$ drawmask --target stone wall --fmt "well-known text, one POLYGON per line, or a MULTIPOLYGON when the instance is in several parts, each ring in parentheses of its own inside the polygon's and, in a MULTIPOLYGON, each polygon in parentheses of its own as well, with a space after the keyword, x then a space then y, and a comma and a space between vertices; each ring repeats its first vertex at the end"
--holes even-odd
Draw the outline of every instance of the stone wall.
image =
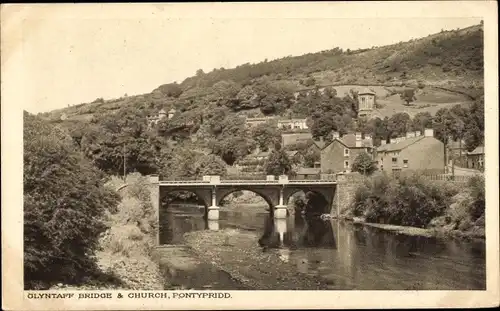
POLYGON ((356 191, 357 187, 363 183, 363 177, 354 176, 347 176, 339 175, 337 178, 337 187, 330 214, 333 216, 338 216, 343 214, 343 211, 350 207, 351 204, 353 203, 355 191, 356 191))

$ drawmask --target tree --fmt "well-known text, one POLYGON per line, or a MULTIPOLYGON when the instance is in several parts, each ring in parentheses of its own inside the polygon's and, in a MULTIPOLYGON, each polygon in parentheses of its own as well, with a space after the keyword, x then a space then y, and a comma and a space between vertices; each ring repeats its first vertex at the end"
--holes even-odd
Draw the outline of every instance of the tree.
POLYGON ((171 97, 178 98, 182 93, 183 92, 181 87, 176 83, 169 83, 171 84, 166 84, 162 85, 158 88, 160 91, 160 92, 169 97, 171 97))
POLYGON ((400 97, 404 102, 405 100, 406 105, 408 105, 412 102, 416 100, 415 91, 414 89, 404 89, 400 95, 400 97))
POLYGON ((389 134, 390 137, 397 137, 405 135, 408 131, 411 125, 411 120, 410 116, 406 113, 396 113, 389 118, 387 127, 389 134))
POLYGON ((241 159, 247 155, 253 150, 255 146, 251 140, 246 137, 242 136, 229 136, 216 141, 212 141, 212 152, 217 155, 221 157, 228 165, 233 165, 237 160, 241 159))
POLYGON ((104 214, 107 209, 113 211, 118 205, 118 195, 102 185, 103 175, 78 151, 67 133, 48 124, 37 117, 24 113, 24 271, 25 288, 34 289, 38 284, 44 287, 57 282, 77 283, 85 276, 95 275, 98 270, 94 255, 100 234, 105 231, 104 214))
POLYGON ((203 70, 204 69, 198 69, 196 72, 196 76, 199 77, 204 75, 205 74, 203 70))
POLYGON ((461 157, 462 141, 466 132, 466 123, 467 115, 468 111, 460 105, 454 105, 450 110, 450 116, 453 121, 450 126, 450 130, 451 138, 455 141, 459 141, 459 151, 461 157))
POLYGON ((433 119, 433 126, 435 137, 437 138, 445 144, 445 147, 448 143, 451 135, 451 131, 452 125, 454 121, 453 117, 450 112, 447 108, 440 108, 436 113, 433 119))
POLYGON ((273 150, 266 161, 265 166, 265 170, 266 174, 271 175, 280 175, 284 174, 286 175, 292 172, 292 163, 288 157, 284 150, 280 149, 281 150, 273 150))
POLYGON ((195 167, 196 176, 213 175, 225 176, 227 172, 226 163, 219 157, 215 155, 211 154, 212 155, 204 155, 196 162, 195 167))
POLYGON ((225 79, 214 84, 211 89, 212 89, 211 96, 215 99, 230 99, 235 98, 242 88, 241 85, 238 84, 231 80, 226 81, 225 79))
POLYGON ((281 142, 281 138, 280 131, 276 127, 276 125, 271 122, 260 124, 252 128, 252 136, 261 150, 263 151, 267 151, 269 147, 281 142))
POLYGON ((325 137, 329 134, 330 134, 332 130, 337 130, 337 127, 334 122, 333 117, 330 113, 326 115, 319 115, 315 119, 313 115, 313 124, 311 128, 312 137, 315 139, 322 138, 320 137, 325 137))
POLYGON ((451 130, 454 120, 450 112, 447 108, 440 108, 436 113, 433 120, 433 124, 434 134, 436 138, 443 142, 445 146, 444 150, 445 168, 448 164, 448 155, 446 146, 448 146, 450 135, 451 137, 451 130))
POLYGON ((358 172, 364 175, 370 175, 377 169, 375 164, 374 162, 368 153, 364 152, 359 154, 358 155, 355 159, 352 165, 352 170, 356 172, 358 172))
POLYGON ((419 112, 413 118, 411 127, 413 131, 419 131, 424 132, 425 127, 426 128, 432 128, 432 119, 433 121, 432 115, 428 112, 419 112))
POLYGON ((316 148, 311 147, 307 149, 304 155, 304 166, 307 167, 314 167, 315 162, 320 161, 321 157, 320 151, 316 148))
POLYGON ((471 151, 477 147, 484 144, 484 97, 479 98, 479 99, 472 103, 468 110, 468 113, 466 119, 466 125, 465 142, 467 150, 471 151))

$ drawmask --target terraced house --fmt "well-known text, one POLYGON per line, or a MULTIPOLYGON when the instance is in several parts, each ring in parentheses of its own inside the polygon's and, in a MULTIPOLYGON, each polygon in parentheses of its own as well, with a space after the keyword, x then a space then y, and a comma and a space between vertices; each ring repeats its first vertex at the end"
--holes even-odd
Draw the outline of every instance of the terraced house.
POLYGON ((444 144, 434 137, 433 129, 425 129, 422 136, 420 131, 407 133, 404 137, 392 138, 389 144, 383 141, 381 146, 376 149, 376 159, 379 170, 397 173, 410 170, 416 171, 420 171, 433 174, 441 174, 445 172, 444 144))
POLYGON ((365 134, 363 139, 361 132, 353 134, 354 133, 347 134, 341 137, 338 132, 333 132, 333 140, 327 144, 323 141, 314 142, 321 149, 321 163, 320 165, 322 173, 329 173, 350 172, 353 163, 357 156, 362 153, 365 152, 372 156, 373 154, 373 144, 371 135, 365 134))

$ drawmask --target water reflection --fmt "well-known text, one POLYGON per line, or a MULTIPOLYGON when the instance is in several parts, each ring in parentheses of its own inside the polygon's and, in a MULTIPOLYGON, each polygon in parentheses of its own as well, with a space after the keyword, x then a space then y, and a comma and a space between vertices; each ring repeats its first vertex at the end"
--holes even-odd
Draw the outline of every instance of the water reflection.
POLYGON ((175 210, 163 215, 161 236, 160 241, 171 244, 180 243, 185 232, 196 230, 218 230, 226 228, 236 228, 254 231, 258 234, 255 245, 262 247, 264 251, 273 253, 285 264, 289 264, 300 273, 320 276, 330 284, 333 289, 485 289, 485 242, 467 243, 450 240, 444 241, 431 238, 415 237, 392 233, 368 226, 333 220, 325 222, 318 217, 306 217, 300 214, 284 219, 274 219, 267 213, 260 214, 243 212, 221 211, 219 221, 206 222, 199 211, 191 212, 175 210))

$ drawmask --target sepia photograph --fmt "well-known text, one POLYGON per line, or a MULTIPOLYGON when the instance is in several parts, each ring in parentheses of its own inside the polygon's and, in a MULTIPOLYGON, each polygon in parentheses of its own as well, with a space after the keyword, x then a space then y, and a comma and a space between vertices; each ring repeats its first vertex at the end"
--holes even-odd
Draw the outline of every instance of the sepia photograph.
MULTIPOLYGON (((178 4, 128 5, 112 4, 92 5, 70 4, 32 6, 2 5, 2 33, 13 35, 2 41, 2 92, 20 112, 7 116, 2 94, 2 143, 6 134, 5 122, 19 122, 19 135, 6 141, 2 154, 2 170, 7 169, 3 154, 10 141, 16 141, 18 176, 19 218, 7 220, 21 234, 16 245, 22 291, 31 292, 20 301, 40 302, 45 298, 77 298, 78 303, 97 299, 120 306, 136 297, 161 303, 161 298, 186 301, 201 297, 228 303, 240 292, 284 291, 283 298, 311 291, 345 293, 360 291, 398 291, 439 295, 439 291, 498 291, 498 275, 488 282, 487 275, 498 270, 498 144, 498 130, 486 132, 488 116, 498 118, 498 84, 486 87, 485 72, 497 75, 497 59, 487 68, 484 15, 406 16, 353 15, 345 3, 274 3, 295 9, 287 13, 264 13, 266 4, 178 4), (337 5, 351 15, 321 15, 319 11, 334 12, 337 5), (316 4, 317 17, 309 15, 316 4), (7 19, 7 11, 19 20, 7 19), (218 6, 227 10, 218 15, 218 6)), ((372 3, 373 9, 391 11, 390 4, 372 3)), ((496 27, 496 15, 489 15, 489 28, 496 27)), ((69 299, 56 308, 70 308, 69 299)), ((496 35, 488 47, 497 49, 496 35)), ((352 3, 352 9, 360 9, 362 3, 352 3)), ((2 201, 2 212, 11 207, 2 201)), ((2 241, 7 235, 3 220, 2 241)))

